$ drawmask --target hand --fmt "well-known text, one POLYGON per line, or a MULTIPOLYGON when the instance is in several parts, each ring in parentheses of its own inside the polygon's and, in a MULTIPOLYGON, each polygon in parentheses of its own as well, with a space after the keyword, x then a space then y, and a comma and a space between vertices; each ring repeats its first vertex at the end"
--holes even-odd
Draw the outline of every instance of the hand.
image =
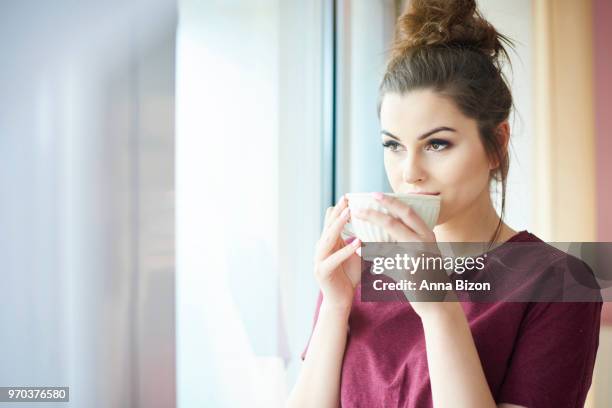
MULTIPOLYGON (((422 252, 427 256, 441 256, 434 233, 410 206, 393 197, 378 193, 372 194, 390 214, 371 209, 365 209, 353 212, 351 216, 377 225, 384 229, 393 238, 398 242, 415 242, 422 243, 421 248, 412 256, 419 256, 422 252)), ((430 301, 436 293, 413 291, 405 291, 404 293, 415 311, 422 318, 454 308, 442 302, 430 301)), ((403 279, 416 281, 418 286, 423 278, 430 282, 451 282, 444 269, 439 270, 421 270, 413 274, 404 270, 392 270, 384 273, 398 282, 403 279)), ((455 292, 440 292, 439 299, 456 300, 455 292)))
POLYGON ((347 312, 351 309, 355 288, 361 277, 361 258, 354 253, 360 245, 360 241, 356 239, 346 245, 341 236, 341 231, 350 218, 349 209, 344 195, 339 201, 336 206, 328 208, 326 212, 324 229, 316 246, 314 261, 315 265, 314 270, 315 277, 323 294, 323 301, 327 307, 347 312))

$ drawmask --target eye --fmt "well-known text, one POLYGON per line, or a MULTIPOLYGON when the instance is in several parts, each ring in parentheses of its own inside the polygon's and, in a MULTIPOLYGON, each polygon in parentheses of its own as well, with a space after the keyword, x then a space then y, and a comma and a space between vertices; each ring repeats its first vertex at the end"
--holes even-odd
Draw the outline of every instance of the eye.
POLYGON ((444 140, 438 139, 434 139, 430 140, 425 149, 425 150, 438 152, 447 149, 450 145, 450 143, 444 140))
POLYGON ((388 140, 384 142, 383 141, 382 145, 384 148, 389 150, 392 152, 397 152, 399 151, 401 146, 400 144, 396 142, 391 140, 388 140))

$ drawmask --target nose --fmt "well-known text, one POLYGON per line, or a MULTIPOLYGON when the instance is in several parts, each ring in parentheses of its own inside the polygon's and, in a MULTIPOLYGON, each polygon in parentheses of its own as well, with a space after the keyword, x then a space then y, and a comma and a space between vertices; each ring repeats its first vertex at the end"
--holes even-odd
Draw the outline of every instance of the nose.
POLYGON ((403 182, 410 184, 421 183, 426 179, 426 175, 424 170, 416 154, 411 156, 412 157, 407 157, 403 165, 403 169, 402 176, 403 182))

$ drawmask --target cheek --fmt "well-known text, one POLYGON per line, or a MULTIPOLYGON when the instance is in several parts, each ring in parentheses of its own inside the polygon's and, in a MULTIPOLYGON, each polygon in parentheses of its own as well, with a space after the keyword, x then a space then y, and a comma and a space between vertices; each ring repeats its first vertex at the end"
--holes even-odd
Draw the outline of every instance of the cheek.
POLYGON ((474 187, 481 184, 488 179, 488 164, 484 156, 476 155, 457 155, 450 160, 444 163, 445 180, 450 184, 459 188, 474 187))
POLYGON ((446 194, 447 204, 453 207, 468 204, 480 194, 484 188, 488 188, 489 174, 489 165, 485 153, 481 150, 475 147, 469 147, 448 156, 447 160, 441 162, 436 172, 438 180, 443 183, 446 194))
POLYGON ((398 191, 401 185, 402 181, 402 172, 401 161, 391 155, 386 153, 384 156, 384 165, 386 173, 389 183, 391 187, 394 192, 398 191))

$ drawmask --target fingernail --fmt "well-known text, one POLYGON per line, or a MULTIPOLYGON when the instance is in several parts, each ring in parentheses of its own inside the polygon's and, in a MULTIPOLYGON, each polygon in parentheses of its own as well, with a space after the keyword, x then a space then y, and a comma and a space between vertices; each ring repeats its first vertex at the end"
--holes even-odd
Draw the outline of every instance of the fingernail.
POLYGON ((351 243, 352 246, 355 247, 359 247, 359 246, 361 242, 357 237, 356 239, 354 239, 351 243))
POLYGON ((372 194, 373 198, 375 198, 377 200, 382 200, 384 196, 384 194, 380 192, 373 192, 372 194))
POLYGON ((346 218, 348 217, 349 209, 348 207, 346 208, 341 212, 341 216, 342 218, 346 218))

